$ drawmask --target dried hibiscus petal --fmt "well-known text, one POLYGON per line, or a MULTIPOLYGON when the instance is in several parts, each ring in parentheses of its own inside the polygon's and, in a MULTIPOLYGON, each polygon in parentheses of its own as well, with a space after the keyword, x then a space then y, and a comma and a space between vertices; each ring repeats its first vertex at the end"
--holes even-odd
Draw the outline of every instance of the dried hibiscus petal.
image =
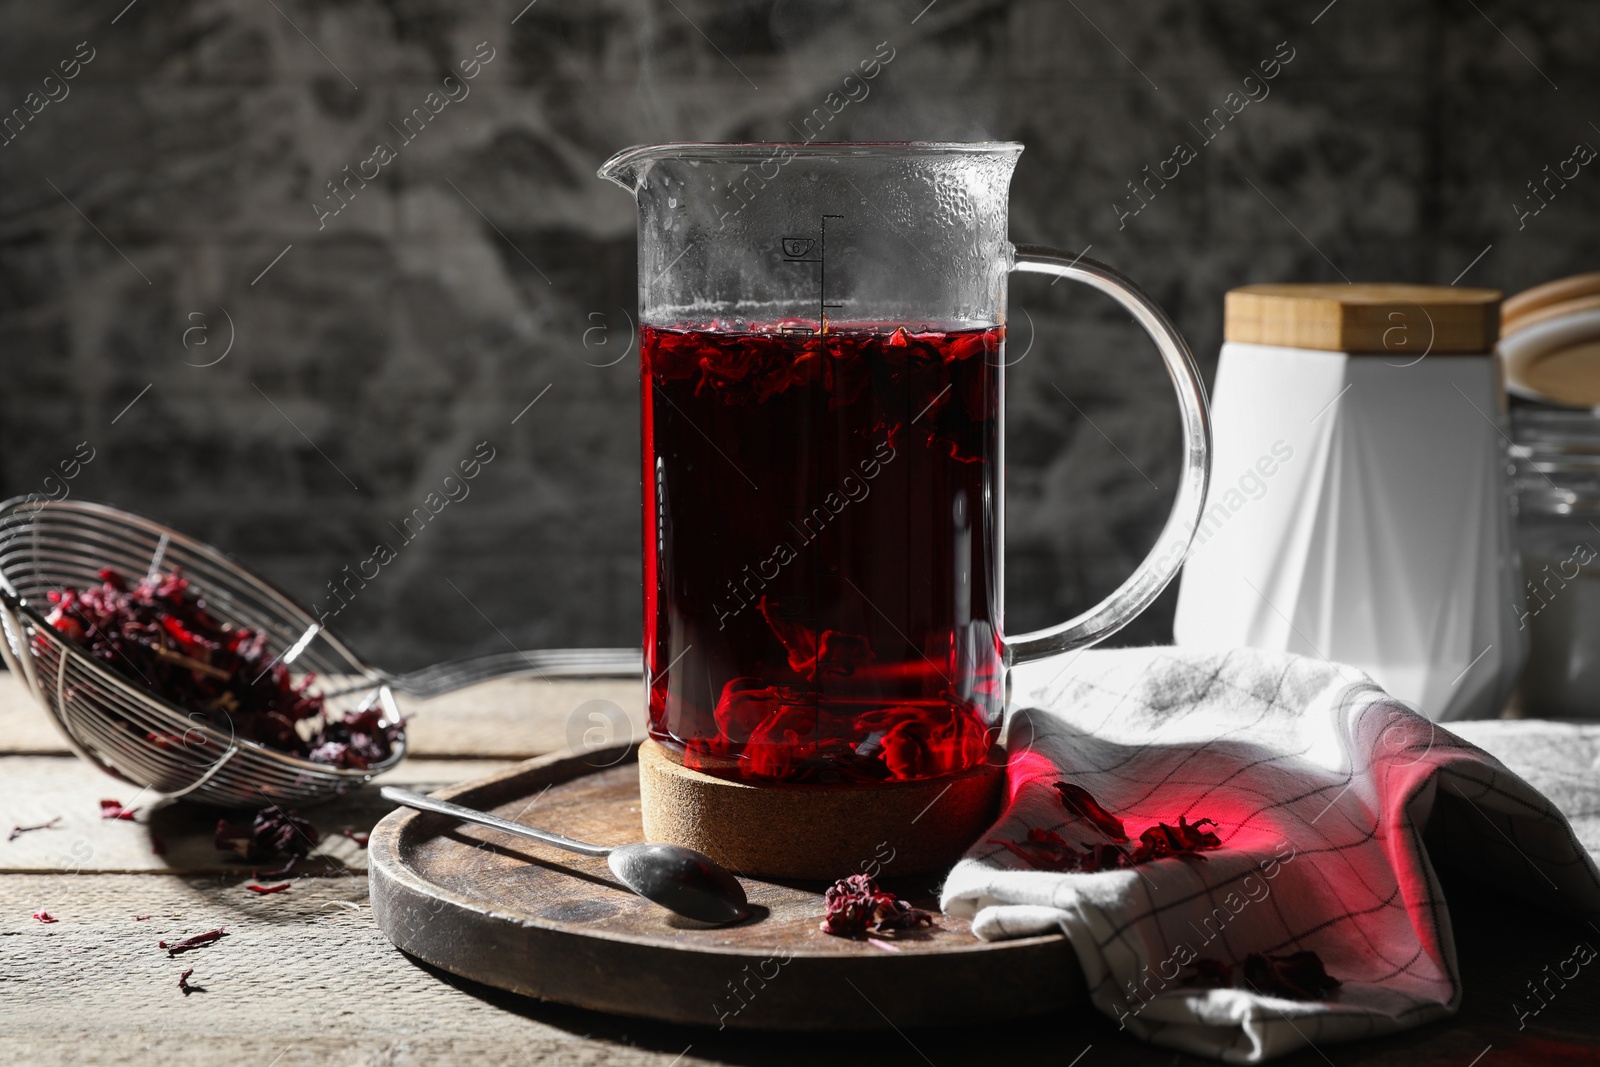
POLYGON ((194 968, 188 968, 181 974, 177 984, 185 997, 195 992, 204 992, 203 987, 189 985, 188 979, 194 974, 194 968))
POLYGON ((137 812, 137 808, 124 807, 121 802, 113 799, 103 799, 99 802, 102 819, 127 820, 133 820, 137 812))
POLYGON ((14 825, 7 837, 8 842, 13 840, 25 833, 40 830, 51 828, 61 821, 61 817, 57 816, 43 823, 28 825, 14 825))
POLYGON ((852 675, 858 668, 874 660, 875 656, 868 639, 864 636, 826 629, 819 637, 816 658, 817 670, 826 675, 845 677, 852 675))
POLYGON ((263 886, 255 883, 247 884, 245 888, 260 895, 273 894, 282 892, 291 888, 293 883, 286 881, 279 884, 268 886, 263 886))
POLYGON ((48 623, 62 637, 84 648, 95 661, 188 711, 196 726, 182 735, 150 730, 128 720, 126 727, 161 748, 217 749, 219 743, 202 726, 236 737, 255 741, 283 752, 340 767, 364 769, 391 756, 403 728, 374 709, 327 720, 323 698, 311 690, 313 676, 296 679, 268 645, 265 635, 221 620, 212 614, 204 597, 176 572, 151 576, 133 584, 113 569, 104 569, 99 587, 51 591, 48 623))
MULTIPOLYGON (((1222 847, 1217 833, 1204 828, 1217 826, 1210 818, 1202 818, 1191 824, 1180 814, 1176 827, 1162 821, 1144 830, 1131 850, 1115 843, 1084 843, 1080 853, 1054 832, 1035 828, 1029 830, 1026 842, 991 841, 1004 846, 1036 870, 1098 872, 1135 866, 1170 856, 1203 861, 1198 852, 1222 847)), ((1124 842, 1128 839, 1123 822, 1105 809, 1086 790, 1061 780, 1054 785, 1068 811, 1090 822, 1115 842, 1124 842)))
POLYGON ((850 677, 860 667, 873 661, 876 657, 866 636, 832 630, 824 630, 819 634, 803 624, 782 618, 764 595, 758 602, 757 608, 775 637, 784 648, 790 668, 807 681, 815 681, 819 673, 837 677, 850 677))
POLYGON ((59 922, 57 918, 44 909, 40 909, 31 914, 33 918, 42 923, 49 924, 59 922))
MULTIPOLYGON (((793 598, 761 597, 756 606, 776 646, 782 650, 791 678, 737 676, 725 680, 713 711, 688 708, 683 762, 694 769, 752 780, 831 784, 927 778, 964 770, 982 761, 993 737, 980 705, 942 692, 944 699, 927 704, 884 704, 874 698, 883 689, 918 685, 930 693, 950 684, 934 663, 885 663, 878 661, 868 637, 839 630, 816 630, 789 617, 793 598), (819 683, 826 683, 829 699, 819 699, 819 683)), ((992 696, 998 683, 984 675, 973 683, 992 696)), ((655 686, 652 702, 664 699, 664 687, 655 686)))
POLYGON ((982 761, 990 740, 988 731, 977 717, 961 707, 944 704, 931 706, 898 705, 886 710, 893 723, 879 740, 882 762, 895 779, 908 779, 930 777, 961 771, 982 761))
POLYGON ((269 881, 287 877, 301 857, 295 856, 290 856, 282 868, 267 871, 255 870, 251 872, 253 878, 269 881))
POLYGON ((399 738, 402 728, 398 723, 387 723, 380 709, 372 708, 363 711, 347 713, 340 719, 328 723, 312 738, 309 758, 313 761, 350 769, 365 769, 388 758, 399 738))
POLYGON ((1113 841, 1126 842, 1128 838, 1123 822, 1104 809, 1092 795, 1080 787, 1064 781, 1057 781, 1054 786, 1068 812, 1090 821, 1113 841))
POLYGON ((820 926, 823 932, 838 936, 861 937, 874 932, 930 926, 934 918, 930 912, 912 907, 909 903, 881 890, 869 875, 859 874, 839 880, 825 891, 825 917, 820 926))
POLYGON ((1073 871, 1081 869, 1083 855, 1057 834, 1041 828, 1030 828, 1025 842, 1020 843, 1003 840, 994 840, 990 843, 1004 846, 1035 869, 1051 871, 1073 871))
POLYGON ((1163 822, 1147 829, 1140 835, 1140 843, 1134 850, 1134 862, 1139 863, 1174 855, 1202 859, 1197 852, 1221 847, 1221 842, 1216 833, 1200 829, 1205 825, 1216 826, 1212 819, 1203 818, 1191 825, 1180 814, 1178 826, 1174 827, 1163 822))
POLYGON ((273 806, 256 813, 250 823, 233 823, 223 818, 218 821, 215 836, 215 845, 219 851, 232 852, 249 861, 258 862, 281 855, 300 857, 307 855, 320 839, 317 830, 293 811, 273 806))
POLYGON ((810 707, 809 695, 802 690, 767 684, 756 678, 736 677, 725 684, 714 714, 721 735, 728 740, 745 743, 786 706, 810 707))
POLYGON ((763 596, 756 607, 785 651, 790 669, 809 680, 814 680, 818 645, 817 636, 813 630, 803 624, 782 618, 769 606, 768 598, 763 596))
POLYGON ((1099 843, 1091 845, 1086 844, 1087 853, 1081 869, 1090 873, 1131 867, 1140 861, 1136 854, 1132 854, 1117 844, 1099 843))
POLYGON ((216 941, 227 935, 224 927, 211 930, 171 943, 164 941, 158 942, 158 947, 167 950, 169 958, 216 941))
POLYGON ((1214 958, 1202 957, 1194 960, 1188 971, 1181 976, 1179 985, 1207 988, 1226 988, 1232 985, 1232 969, 1228 964, 1214 958))
POLYGON ((1328 974, 1319 956, 1313 951, 1308 950, 1281 956, 1250 954, 1242 964, 1242 978, 1247 985, 1261 993, 1302 1000, 1318 999, 1337 990, 1342 983, 1328 974))
POLYGON ((370 831, 357 831, 349 829, 343 829, 339 832, 347 838, 351 840, 359 847, 365 849, 368 845, 370 838, 370 831))
POLYGON ((1075 849, 1055 832, 1032 827, 1024 844, 995 839, 991 843, 1003 845, 1035 869, 1051 871, 1071 871, 1091 873, 1124 868, 1134 865, 1135 859, 1122 846, 1110 843, 1084 843, 1082 851, 1075 849))

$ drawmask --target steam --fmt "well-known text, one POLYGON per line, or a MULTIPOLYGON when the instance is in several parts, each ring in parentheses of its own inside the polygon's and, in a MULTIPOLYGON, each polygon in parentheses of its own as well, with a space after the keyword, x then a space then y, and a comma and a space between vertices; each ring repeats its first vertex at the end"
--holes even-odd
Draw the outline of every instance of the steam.
POLYGON ((911 87, 915 84, 947 84, 949 52, 931 39, 1004 10, 1003 0, 938 0, 937 5, 888 3, 854 4, 821 0, 774 0, 763 28, 684 3, 676 9, 643 2, 630 8, 637 51, 638 82, 633 98, 638 139, 657 141, 993 141, 1002 127, 999 79, 953 103, 949 96, 911 87), (861 60, 891 54, 894 66, 862 93, 861 60), (720 84, 712 101, 684 91, 684 82, 709 76, 720 84), (830 93, 850 103, 837 113, 827 106, 830 93), (819 107, 834 119, 824 125, 816 120, 819 107))

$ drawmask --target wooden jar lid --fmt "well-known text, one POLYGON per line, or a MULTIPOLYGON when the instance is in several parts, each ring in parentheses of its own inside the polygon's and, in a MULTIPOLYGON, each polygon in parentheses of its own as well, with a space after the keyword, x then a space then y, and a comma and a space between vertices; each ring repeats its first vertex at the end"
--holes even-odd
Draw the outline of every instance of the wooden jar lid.
POLYGON ((1399 284, 1256 284, 1229 290, 1225 305, 1225 337, 1228 341, 1362 354, 1397 355, 1489 353, 1499 336, 1501 293, 1495 290, 1399 284))
POLYGON ((1507 370, 1507 388, 1520 396, 1549 403, 1581 408, 1600 407, 1600 340, 1592 340, 1532 354, 1507 370))
POLYGON ((1536 324, 1576 312, 1600 308, 1600 272, 1589 272, 1555 280, 1527 289, 1506 299, 1502 307, 1502 337, 1536 324))
POLYGON ((1528 289, 1506 300, 1503 306, 1505 321, 1500 349, 1504 360, 1507 390, 1528 399, 1575 407, 1600 406, 1600 271, 1560 278, 1528 289))

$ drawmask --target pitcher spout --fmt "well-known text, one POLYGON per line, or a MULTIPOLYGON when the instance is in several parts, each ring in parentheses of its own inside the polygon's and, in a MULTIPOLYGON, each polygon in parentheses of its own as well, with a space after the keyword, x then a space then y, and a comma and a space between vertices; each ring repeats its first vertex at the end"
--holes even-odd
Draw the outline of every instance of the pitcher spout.
POLYGON ((611 181, 625 190, 636 195, 654 161, 669 153, 676 146, 662 145, 637 145, 619 151, 601 165, 597 172, 597 177, 611 181))

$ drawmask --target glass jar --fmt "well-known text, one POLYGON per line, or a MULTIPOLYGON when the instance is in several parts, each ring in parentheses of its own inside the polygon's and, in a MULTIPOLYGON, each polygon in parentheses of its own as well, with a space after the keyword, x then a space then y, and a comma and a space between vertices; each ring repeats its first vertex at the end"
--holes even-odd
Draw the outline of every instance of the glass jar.
POLYGON ((1512 605, 1521 626, 1531 634, 1531 651, 1519 688, 1521 710, 1528 716, 1547 718, 1600 718, 1600 416, 1596 412, 1524 408, 1513 411, 1513 467, 1518 505, 1517 534, 1523 569, 1525 603, 1512 605))

